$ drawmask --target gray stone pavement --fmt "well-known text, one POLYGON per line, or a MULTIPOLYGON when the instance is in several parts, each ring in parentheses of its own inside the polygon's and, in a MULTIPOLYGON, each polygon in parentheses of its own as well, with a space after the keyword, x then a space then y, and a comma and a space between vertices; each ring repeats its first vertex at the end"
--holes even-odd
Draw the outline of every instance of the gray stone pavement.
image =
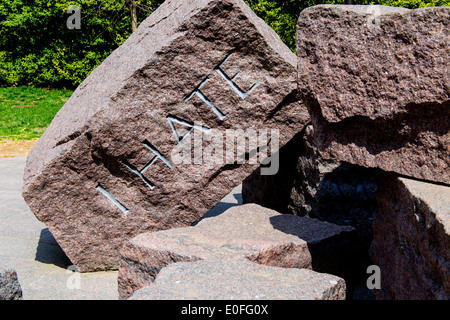
MULTIPOLYGON (((71 263, 44 224, 38 221, 31 212, 21 195, 23 173, 27 157, 0 158, 0 265, 2 264, 16 270, 23 293, 23 299, 28 300, 110 300, 118 299, 117 280, 117 271, 82 273, 73 273, 70 269, 71 263)), ((230 207, 242 203, 240 186, 236 188, 215 207, 208 212, 205 218, 220 214, 230 207)))

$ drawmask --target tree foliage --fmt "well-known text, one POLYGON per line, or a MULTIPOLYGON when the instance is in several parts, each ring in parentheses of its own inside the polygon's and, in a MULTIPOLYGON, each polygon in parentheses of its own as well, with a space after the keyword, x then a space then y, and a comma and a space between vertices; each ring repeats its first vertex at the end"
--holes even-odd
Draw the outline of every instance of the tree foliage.
MULTIPOLYGON (((116 48, 126 40, 131 32, 131 15, 127 0, 0 0, 0 86, 11 86, 26 85, 30 86, 75 87, 116 48), (67 29, 66 22, 70 15, 66 10, 71 4, 81 7, 81 29, 67 29)), ((247 4, 279 34, 282 40, 294 51, 295 47, 295 28, 300 11, 306 7, 321 3, 343 4, 345 0, 246 0, 247 4)), ((358 4, 381 4, 414 8, 428 6, 450 5, 450 0, 354 0, 358 4)), ((136 0, 138 19, 138 24, 165 0, 136 0)))
MULTIPOLYGON (((78 0, 74 1, 62 0, 0 0, 0 85, 19 85, 65 87, 73 87, 78 84, 117 47, 125 41, 131 32, 131 16, 129 7, 126 0, 78 0), (70 16, 66 10, 72 5, 77 5, 81 10, 81 29, 69 29, 66 24, 67 20, 70 16)), ((146 17, 159 5, 158 1, 150 0, 146 1, 136 1, 138 8, 138 19, 142 20, 146 17)))

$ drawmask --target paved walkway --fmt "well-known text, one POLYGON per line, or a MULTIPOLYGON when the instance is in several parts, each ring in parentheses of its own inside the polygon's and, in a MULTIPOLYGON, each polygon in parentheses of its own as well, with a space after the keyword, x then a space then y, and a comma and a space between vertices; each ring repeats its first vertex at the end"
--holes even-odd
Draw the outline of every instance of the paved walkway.
MULTIPOLYGON (((16 270, 23 292, 23 298, 29 300, 40 299, 44 300, 53 299, 69 300, 74 299, 90 299, 94 300, 105 299, 118 299, 117 280, 117 271, 76 274, 67 269, 71 264, 45 225, 38 221, 31 212, 21 195, 23 173, 27 157, 16 157, 0 159, 0 263, 16 270)), ((239 186, 237 187, 214 208, 205 217, 211 217, 221 213, 230 207, 242 203, 239 186)))

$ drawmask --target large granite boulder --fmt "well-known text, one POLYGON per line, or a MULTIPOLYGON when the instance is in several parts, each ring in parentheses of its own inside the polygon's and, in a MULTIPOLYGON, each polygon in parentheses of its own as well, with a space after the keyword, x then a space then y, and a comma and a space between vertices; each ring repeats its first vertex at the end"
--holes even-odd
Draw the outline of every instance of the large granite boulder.
POLYGON ((355 6, 321 5, 308 8, 301 12, 297 26, 297 42, 299 90, 310 111, 319 149, 324 158, 344 161, 366 167, 375 167, 416 178, 450 184, 450 135, 449 131, 450 115, 450 84, 449 61, 450 35, 448 31, 450 24, 450 7, 421 8, 413 10, 383 6, 355 6))
POLYGON ((374 294, 377 299, 400 300, 428 300, 432 299, 445 300, 450 300, 450 187, 385 174, 380 177, 379 188, 377 195, 378 208, 373 225, 373 240, 370 252, 373 263, 380 267, 380 289, 373 289, 374 294))
POLYGON ((129 297, 137 290, 152 283, 162 269, 175 262, 192 262, 205 259, 216 259, 229 260, 239 256, 260 264, 288 268, 306 268, 321 272, 332 273, 340 276, 348 265, 352 253, 350 245, 354 238, 354 228, 347 226, 340 226, 310 218, 282 214, 255 204, 247 204, 233 207, 218 216, 204 219, 194 226, 140 234, 129 241, 122 249, 118 280, 119 298, 124 299, 129 297))
POLYGON ((306 269, 294 269, 265 266, 251 262, 242 257, 228 260, 217 259, 210 259, 193 262, 177 262, 163 269, 158 275, 154 283, 135 292, 129 300, 345 300, 345 280, 329 274, 319 273, 306 269))
MULTIPOLYGON (((139 233, 189 225, 198 220, 259 165, 261 161, 276 150, 277 144, 284 145, 309 120, 309 113, 296 97, 296 57, 270 28, 241 0, 193 0, 185 1, 167 0, 115 51, 80 85, 60 111, 29 155, 24 176, 23 196, 37 218, 45 223, 71 261, 82 271, 117 268, 119 250, 123 242, 139 233), (239 150, 230 156, 213 158, 214 148, 208 142, 226 137, 227 144, 239 150), (251 149, 242 149, 242 143, 228 138, 228 132, 245 132, 249 138, 259 138, 251 149), (239 161, 250 157, 259 150, 259 161, 239 161), (208 162, 205 157, 219 160, 208 162)), ((276 161, 272 160, 267 172, 276 172, 276 161)))

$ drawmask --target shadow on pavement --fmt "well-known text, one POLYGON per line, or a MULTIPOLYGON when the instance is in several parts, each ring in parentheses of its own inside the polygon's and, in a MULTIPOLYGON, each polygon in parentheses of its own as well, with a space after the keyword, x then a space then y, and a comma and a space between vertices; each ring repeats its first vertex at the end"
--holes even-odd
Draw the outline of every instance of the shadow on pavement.
POLYGON ((39 242, 36 251, 35 260, 44 263, 48 264, 52 264, 65 269, 72 264, 71 262, 59 245, 56 241, 53 236, 47 228, 41 230, 39 242))

